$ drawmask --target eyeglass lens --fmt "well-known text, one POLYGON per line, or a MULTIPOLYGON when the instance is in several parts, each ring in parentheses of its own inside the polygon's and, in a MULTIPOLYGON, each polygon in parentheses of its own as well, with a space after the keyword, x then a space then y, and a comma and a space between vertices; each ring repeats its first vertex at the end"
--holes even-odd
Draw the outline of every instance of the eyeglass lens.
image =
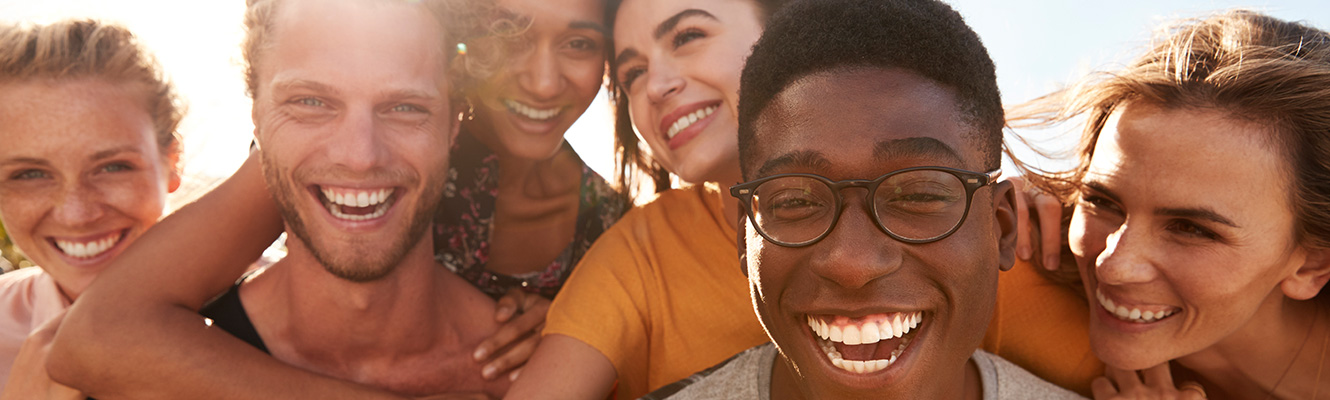
MULTIPOLYGON (((967 191, 960 178, 947 172, 932 170, 914 170, 888 176, 873 192, 871 208, 876 212, 875 217, 882 227, 901 238, 915 240, 931 239, 947 233, 961 221, 966 209, 967 191)), ((812 177, 788 176, 764 182, 754 190, 751 207, 757 228, 774 240, 785 243, 802 243, 815 239, 830 230, 836 218, 838 196, 826 182, 812 177)))

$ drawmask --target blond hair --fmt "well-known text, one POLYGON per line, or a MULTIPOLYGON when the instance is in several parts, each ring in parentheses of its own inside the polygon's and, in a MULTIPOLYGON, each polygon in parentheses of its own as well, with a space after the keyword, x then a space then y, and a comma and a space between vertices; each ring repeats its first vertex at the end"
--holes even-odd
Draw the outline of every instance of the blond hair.
MULTIPOLYGON (((413 4, 420 3, 427 9, 441 26, 443 37, 443 51, 448 57, 450 86, 455 97, 491 72, 503 56, 502 47, 492 44, 485 39, 492 37, 491 31, 511 29, 510 24, 505 23, 507 16, 487 1, 480 0, 382 0, 413 4), (464 56, 459 54, 459 43, 468 46, 464 56)), ((248 96, 254 98, 258 86, 257 69, 262 60, 261 54, 270 44, 278 9, 283 0, 247 0, 247 8, 244 19, 246 34, 242 46, 242 51, 245 62, 245 75, 248 96)))
POLYGON ((43 79, 61 80, 91 78, 102 79, 112 83, 136 85, 144 91, 144 106, 153 121, 156 141, 163 156, 176 156, 181 150, 178 126, 183 117, 184 111, 172 85, 166 80, 156 60, 142 48, 133 34, 124 27, 91 20, 66 20, 46 25, 21 26, 13 25, 0 26, 0 82, 6 83, 43 79))

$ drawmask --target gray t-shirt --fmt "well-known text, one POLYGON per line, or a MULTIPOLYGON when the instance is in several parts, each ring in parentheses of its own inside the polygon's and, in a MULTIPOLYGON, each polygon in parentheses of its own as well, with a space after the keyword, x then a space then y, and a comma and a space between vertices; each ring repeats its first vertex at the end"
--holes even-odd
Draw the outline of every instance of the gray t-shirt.
MULTIPOLYGON (((770 342, 747 350, 713 367, 677 382, 663 387, 641 398, 646 400, 739 399, 770 400, 771 369, 778 350, 770 342)), ((993 354, 978 350, 970 358, 978 367, 983 387, 983 400, 1028 399, 1085 399, 1082 396, 1049 383, 1033 375, 1019 367, 993 354)))

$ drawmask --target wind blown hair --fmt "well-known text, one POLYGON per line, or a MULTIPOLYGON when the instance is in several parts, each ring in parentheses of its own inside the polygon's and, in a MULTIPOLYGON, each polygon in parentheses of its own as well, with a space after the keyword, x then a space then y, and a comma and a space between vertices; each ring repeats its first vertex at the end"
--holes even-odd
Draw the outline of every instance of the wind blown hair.
POLYGON ((1129 103, 1141 102, 1172 110, 1183 109, 1218 110, 1237 120, 1253 122, 1270 128, 1269 143, 1284 156, 1296 223, 1296 240, 1312 248, 1330 248, 1330 33, 1299 23, 1285 21, 1251 11, 1233 10, 1205 18, 1182 21, 1157 32, 1148 51, 1123 70, 1093 74, 1076 85, 1013 108, 1009 113, 1012 127, 1049 127, 1080 117, 1087 119, 1075 154, 1077 165, 1066 171, 1046 171, 1015 160, 1032 183, 1070 205, 1088 169, 1097 139, 1111 115, 1129 103))
POLYGON ((950 6, 935 0, 805 0, 788 5, 773 17, 765 33, 755 46, 742 74, 739 107, 739 141, 741 166, 748 168, 754 138, 753 123, 775 97, 800 78, 824 71, 864 67, 908 70, 954 91, 961 119, 971 130, 967 138, 978 146, 985 158, 981 164, 987 169, 995 169, 1000 166, 1003 120, 1003 112, 993 63, 979 37, 950 6))
POLYGON ((156 141, 163 156, 168 158, 179 154, 181 150, 181 139, 177 129, 184 115, 184 108, 173 87, 167 80, 155 58, 144 49, 130 31, 123 27, 91 20, 66 20, 43 26, 37 25, 28 26, 8 25, 0 26, 0 84, 40 80, 63 81, 82 79, 99 79, 110 83, 130 85, 142 94, 143 108, 152 119, 156 141))

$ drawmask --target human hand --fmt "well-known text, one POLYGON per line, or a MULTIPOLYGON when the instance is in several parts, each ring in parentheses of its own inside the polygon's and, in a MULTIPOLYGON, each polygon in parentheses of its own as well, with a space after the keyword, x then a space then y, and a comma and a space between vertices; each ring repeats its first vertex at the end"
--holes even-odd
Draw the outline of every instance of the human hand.
POLYGON ((1203 386, 1195 382, 1185 382, 1175 387, 1169 367, 1169 363, 1166 362, 1157 366, 1141 371, 1139 375, 1134 371, 1121 370, 1107 365, 1105 369, 1106 376, 1096 378, 1092 383, 1092 392, 1096 400, 1157 399, 1186 400, 1207 399, 1203 386))
POLYGON ((503 324, 495 334, 478 345, 472 357, 479 362, 489 361, 482 369, 482 376, 487 380, 493 379, 502 373, 508 372, 508 379, 515 382, 521 368, 534 352, 541 338, 541 332, 551 302, 540 295, 528 293, 519 289, 512 289, 498 301, 496 309, 496 321, 503 324))
POLYGON ((1023 260, 1029 261, 1035 256, 1031 242, 1032 217, 1031 208, 1036 211, 1039 221, 1040 230, 1042 265, 1045 269, 1052 270, 1059 269, 1062 234, 1061 229, 1062 205, 1055 197, 1032 186, 1021 177, 1014 177, 1007 180, 1012 182, 1016 190, 1017 234, 1017 255, 1023 260))
POLYGON ((64 317, 62 312, 59 316, 45 324, 27 338, 21 347, 12 367, 8 383, 0 396, 0 400, 25 400, 36 399, 59 400, 74 400, 86 398, 77 390, 54 382, 47 373, 46 365, 51 343, 64 317))

